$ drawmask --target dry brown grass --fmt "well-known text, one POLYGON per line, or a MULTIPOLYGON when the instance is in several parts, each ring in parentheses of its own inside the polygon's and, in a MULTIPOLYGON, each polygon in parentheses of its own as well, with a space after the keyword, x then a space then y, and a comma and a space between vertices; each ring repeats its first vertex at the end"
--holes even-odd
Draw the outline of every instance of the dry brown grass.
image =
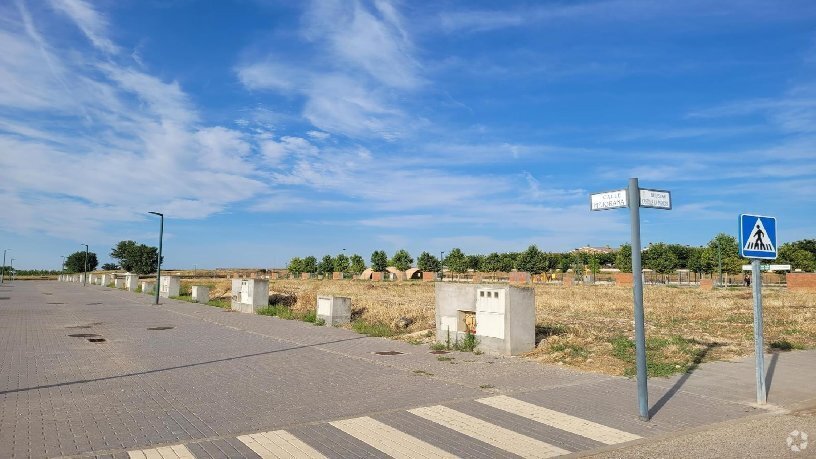
MULTIPOLYGON (((748 289, 704 291, 694 288, 646 286, 644 300, 651 361, 657 362, 656 374, 669 374, 668 368, 684 371, 700 362, 745 356, 753 353, 753 301, 748 289)), ((632 365, 625 356, 627 340, 633 336, 632 291, 629 287, 536 285, 537 348, 527 356, 540 361, 556 363, 608 374, 629 374, 632 365)), ((315 307, 317 295, 347 296, 352 299, 354 317, 372 324, 384 324, 396 329, 396 322, 403 316, 414 321, 407 329, 397 331, 413 340, 425 330, 434 330, 434 284, 421 282, 384 282, 316 280, 270 280, 270 294, 291 298, 294 310, 304 312, 315 307)), ((766 343, 786 341, 797 347, 816 348, 816 293, 790 292, 785 289, 764 289, 763 294, 765 338, 766 343)), ((214 279, 194 282, 214 285, 211 296, 227 298, 230 294, 230 280, 214 279)))

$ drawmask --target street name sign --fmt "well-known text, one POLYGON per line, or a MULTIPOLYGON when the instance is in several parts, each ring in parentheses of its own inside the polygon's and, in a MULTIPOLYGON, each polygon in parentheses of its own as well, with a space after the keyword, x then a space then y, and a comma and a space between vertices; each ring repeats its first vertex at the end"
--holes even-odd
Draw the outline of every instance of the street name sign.
POLYGON ((590 196, 591 210, 596 211, 601 210, 605 210, 628 207, 627 190, 622 188, 621 190, 617 190, 592 194, 590 196))
POLYGON ((672 209, 671 196, 671 192, 664 190, 660 190, 640 189, 640 206, 643 207, 670 210, 672 209))

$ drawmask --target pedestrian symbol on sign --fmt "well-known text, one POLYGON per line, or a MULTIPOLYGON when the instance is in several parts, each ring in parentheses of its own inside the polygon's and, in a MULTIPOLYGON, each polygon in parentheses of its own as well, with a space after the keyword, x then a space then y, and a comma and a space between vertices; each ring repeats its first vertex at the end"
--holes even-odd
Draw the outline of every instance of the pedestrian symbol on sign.
POLYGON ((766 232, 762 223, 761 219, 757 219, 757 222, 743 248, 744 251, 752 251, 775 252, 773 245, 766 232))

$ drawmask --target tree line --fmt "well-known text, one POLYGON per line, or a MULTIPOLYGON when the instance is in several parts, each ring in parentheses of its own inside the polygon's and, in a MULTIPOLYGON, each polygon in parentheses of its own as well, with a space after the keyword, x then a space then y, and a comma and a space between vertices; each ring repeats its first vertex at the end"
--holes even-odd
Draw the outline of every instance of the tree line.
MULTIPOLYGON (((110 271, 122 269, 128 272, 144 275, 156 272, 158 257, 158 248, 140 244, 133 241, 127 240, 118 242, 112 249, 109 256, 118 263, 106 263, 101 266, 102 270, 110 271)), ((64 266, 67 273, 82 273, 85 269, 86 251, 77 251, 66 258, 64 266)), ((95 252, 87 252, 87 271, 94 271, 98 265, 98 259, 95 252)))
MULTIPOLYGON (((631 259, 631 245, 625 244, 608 253, 591 253, 574 251, 565 253, 541 251, 536 245, 529 246, 525 251, 483 254, 467 254, 458 248, 452 249, 441 259, 428 252, 422 252, 416 260, 416 266, 420 271, 438 272, 445 268, 454 273, 464 273, 470 270, 482 272, 508 272, 513 270, 524 271, 534 274, 571 270, 582 275, 587 271, 596 273, 603 268, 616 268, 623 272, 632 272, 631 259)), ((721 232, 705 246, 699 247, 662 243, 651 244, 642 251, 642 266, 661 274, 672 273, 679 269, 687 269, 693 272, 711 274, 719 271, 721 267, 723 273, 738 274, 749 260, 740 257, 737 238, 721 232)), ((363 257, 357 254, 347 257, 344 253, 336 256, 326 255, 319 260, 313 256, 291 258, 287 268, 290 273, 297 275, 304 273, 328 274, 334 272, 361 274, 367 267, 363 257)), ((808 272, 816 271, 816 238, 781 244, 775 264, 790 264, 792 268, 808 272)), ((389 265, 403 271, 414 266, 414 258, 405 250, 399 250, 390 259, 384 250, 376 250, 371 254, 369 267, 374 271, 384 272, 389 265)))

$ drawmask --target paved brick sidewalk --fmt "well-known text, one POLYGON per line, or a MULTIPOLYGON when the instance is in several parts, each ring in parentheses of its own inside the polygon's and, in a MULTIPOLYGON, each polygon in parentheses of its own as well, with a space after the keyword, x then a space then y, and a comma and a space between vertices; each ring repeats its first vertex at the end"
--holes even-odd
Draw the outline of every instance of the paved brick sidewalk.
MULTIPOLYGON (((169 300, 155 307, 147 296, 101 287, 63 283, 18 281, 0 286, 0 457, 52 457, 77 455, 127 457, 127 451, 146 450, 157 457, 256 457, 263 444, 298 448, 331 457, 399 455, 379 442, 389 438, 417 441, 420 448, 466 457, 518 457, 507 450, 517 440, 530 445, 550 444, 554 451, 587 451, 605 444, 597 438, 627 439, 626 434, 647 437, 763 412, 751 406, 753 370, 749 360, 703 367, 690 377, 651 381, 650 400, 656 409, 651 423, 636 420, 635 383, 627 379, 590 374, 518 359, 453 353, 453 363, 440 361, 424 347, 390 340, 362 337, 350 331, 273 318, 226 312, 217 308, 169 300), (383 434, 367 441, 354 434, 359 424, 383 434), (420 415, 427 412, 445 414, 450 420, 446 426, 420 415), (503 433, 495 438, 473 438, 484 430, 503 433), (97 343, 70 334, 92 334, 106 341, 97 343), (373 352, 391 350, 404 353, 384 357, 373 352), (495 399, 514 408, 497 409, 495 399), (580 431, 583 420, 591 422, 589 430, 580 431), (597 436, 611 427, 613 437, 597 436)), ((776 363, 769 401, 783 405, 815 396, 812 386, 800 387, 801 382, 815 377, 814 352, 782 355, 776 363), (805 365, 808 371, 795 371, 796 365, 805 365)))

